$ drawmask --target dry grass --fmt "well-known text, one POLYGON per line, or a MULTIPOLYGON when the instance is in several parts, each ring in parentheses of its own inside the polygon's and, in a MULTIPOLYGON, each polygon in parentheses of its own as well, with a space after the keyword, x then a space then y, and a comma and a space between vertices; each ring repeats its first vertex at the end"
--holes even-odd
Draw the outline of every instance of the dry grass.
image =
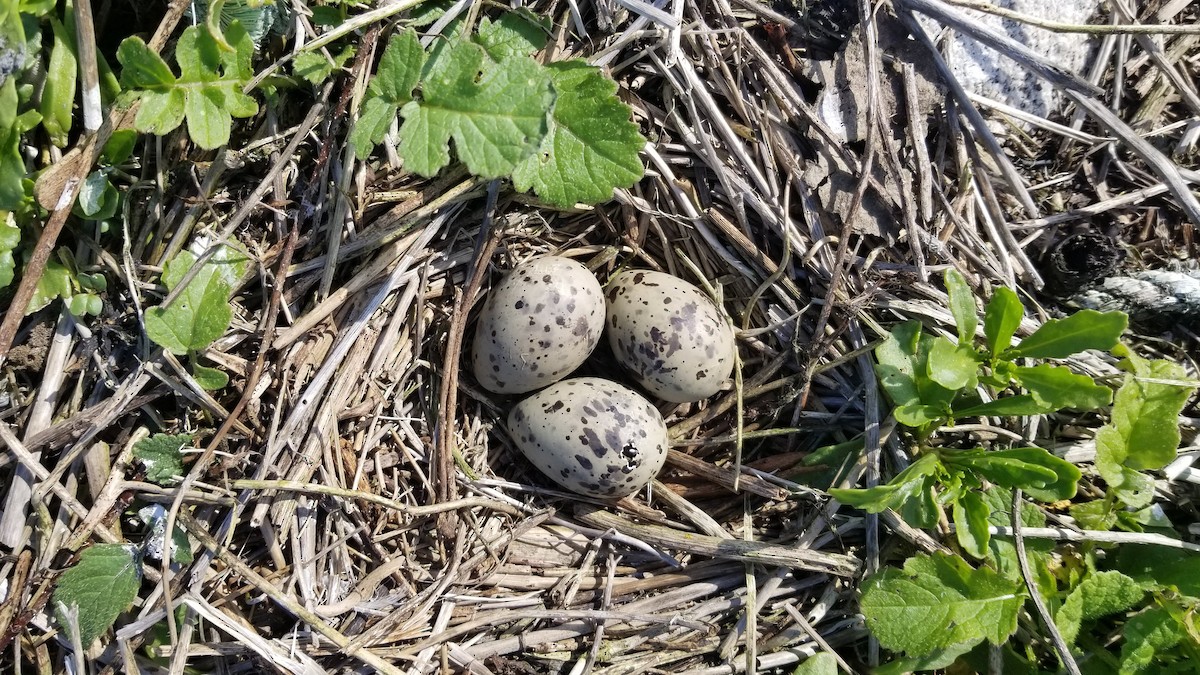
MULTIPOLYGON (((614 3, 537 3, 563 29, 552 44, 553 57, 583 56, 608 67, 649 138, 646 179, 605 206, 559 213, 454 172, 426 181, 381 162, 362 163, 344 143, 349 110, 386 38, 386 23, 367 25, 351 71, 313 96, 292 90, 216 155, 199 152, 178 135, 144 145, 142 183, 130 190, 129 247, 103 252, 79 236, 81 259, 110 273, 109 312, 85 326, 49 310, 26 319, 7 358, 0 483, 13 484, 19 466, 36 476, 22 504, 28 526, 0 562, 0 667, 51 672, 74 658, 42 608, 60 571, 87 542, 141 539, 121 511, 134 502, 163 503, 196 545, 197 559, 185 568, 150 563, 138 602, 85 658, 93 672, 288 671, 374 668, 381 672, 736 672, 785 668, 820 650, 834 650, 858 671, 879 658, 857 614, 856 584, 898 550, 942 547, 930 533, 840 507, 821 491, 830 484, 874 486, 905 464, 906 453, 877 386, 869 350, 887 327, 903 317, 949 326, 939 272, 954 265, 981 291, 1005 284, 1043 302, 1041 261, 1056 241, 1080 228, 1122 235, 1146 266, 1194 254, 1197 107, 1195 30, 1156 36, 1110 32, 1098 38, 1107 55, 1088 79, 1059 78, 1079 115, 1008 126, 1003 147, 964 93, 929 90, 933 62, 921 44, 897 55, 887 47, 909 8, 935 15, 952 9, 937 0, 898 0, 867 13, 847 50, 862 69, 858 99, 865 140, 843 144, 823 122, 788 67, 807 55, 794 20, 753 0, 668 3, 650 13, 639 0, 614 3), (481 391, 458 367, 479 297, 513 263, 546 252, 577 258, 604 278, 623 265, 662 269, 712 289, 740 331, 737 381, 707 403, 664 406, 674 444, 667 469, 647 493, 609 505, 557 492, 517 454, 502 427, 508 402, 481 391), (234 325, 204 356, 231 374, 231 386, 211 396, 179 364, 142 338, 138 310, 161 302, 158 275, 165 260, 200 240, 236 239, 255 255, 255 267, 233 299, 234 325), (133 442, 157 431, 192 431, 200 438, 182 485, 164 489, 144 482, 130 456, 133 442), (804 457, 818 447, 855 439, 862 445, 841 467, 805 466, 804 457), (1119 83, 1139 92, 1110 107, 1107 96, 1119 83), (791 47, 770 37, 795 27, 791 47), (813 182, 819 164, 833 189, 813 182), (163 609, 183 604, 183 622, 163 609)), ((1119 22, 1196 26, 1196 6, 1155 2, 1119 22)), ((981 426, 964 431, 982 439, 1028 431, 981 426)), ((1159 348, 1180 360, 1196 337, 1159 348)), ((1079 364, 1101 376, 1115 371, 1098 360, 1079 364)), ((1185 493, 1185 466, 1171 480, 1185 493)), ((1087 460, 1086 432, 1074 452, 1087 460)))

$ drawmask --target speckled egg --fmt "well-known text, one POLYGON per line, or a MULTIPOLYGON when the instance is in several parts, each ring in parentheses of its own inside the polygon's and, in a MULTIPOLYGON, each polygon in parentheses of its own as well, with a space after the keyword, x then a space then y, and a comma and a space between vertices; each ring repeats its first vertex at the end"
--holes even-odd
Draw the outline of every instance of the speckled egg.
POLYGON ((620 273, 611 280, 606 293, 608 338, 616 357, 649 392, 667 401, 676 402, 698 401, 714 395, 731 373, 735 354, 734 333, 714 303, 697 287, 669 274, 652 271, 632 270, 620 273))
POLYGON ((588 377, 564 380, 524 399, 508 415, 508 428, 518 448, 540 470, 563 487, 581 494, 602 498, 619 498, 636 492, 648 483, 663 466, 668 450, 668 432, 663 418, 651 403, 630 388, 601 378, 588 377))
POLYGON ((569 258, 546 256, 527 261, 517 266, 491 290, 478 320, 473 346, 473 370, 476 378, 483 387, 497 394, 521 394, 549 385, 568 375, 585 361, 597 345, 603 332, 605 306, 602 288, 592 273, 583 265, 569 258))

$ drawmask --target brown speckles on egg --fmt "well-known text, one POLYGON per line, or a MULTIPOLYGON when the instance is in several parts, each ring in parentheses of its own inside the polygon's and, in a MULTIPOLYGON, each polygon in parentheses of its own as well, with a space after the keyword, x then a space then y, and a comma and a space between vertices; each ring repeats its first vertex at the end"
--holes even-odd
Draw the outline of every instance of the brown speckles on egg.
POLYGON ((606 322, 610 344, 616 357, 649 392, 663 399, 674 402, 696 401, 713 396, 731 374, 736 346, 733 331, 716 305, 698 288, 680 279, 661 272, 633 270, 621 273, 612 279, 606 292, 607 310, 606 322))
POLYGON ((474 374, 480 385, 494 393, 519 394, 545 387, 574 370, 586 360, 598 343, 603 329, 604 293, 594 276, 582 264, 566 258, 547 256, 521 263, 489 292, 478 322, 472 352, 474 374))
POLYGON ((577 378, 556 383, 518 403, 509 415, 508 428, 518 448, 534 465, 565 488, 587 495, 604 498, 625 496, 638 490, 655 476, 664 463, 669 445, 666 426, 657 410, 641 395, 622 385, 598 378, 577 378))

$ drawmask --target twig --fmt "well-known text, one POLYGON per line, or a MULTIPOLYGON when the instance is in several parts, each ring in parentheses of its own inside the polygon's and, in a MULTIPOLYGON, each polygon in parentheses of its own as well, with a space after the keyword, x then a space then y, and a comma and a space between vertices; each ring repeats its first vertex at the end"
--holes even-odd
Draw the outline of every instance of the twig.
POLYGON ((1081 671, 1047 607, 1037 586, 1030 568, 1022 534, 1021 511, 1024 502, 1021 489, 1017 488, 1013 491, 1011 510, 1012 533, 1021 574, 1031 598, 1057 652, 1065 668, 1070 675, 1081 675, 1081 671))

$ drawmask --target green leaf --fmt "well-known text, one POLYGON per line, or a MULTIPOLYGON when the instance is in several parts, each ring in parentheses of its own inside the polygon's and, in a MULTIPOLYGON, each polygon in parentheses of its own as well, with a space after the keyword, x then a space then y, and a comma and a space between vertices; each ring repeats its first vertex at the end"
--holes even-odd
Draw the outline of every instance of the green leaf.
POLYGON ((984 558, 987 554, 990 537, 988 518, 991 512, 990 506, 975 491, 966 491, 955 502, 953 508, 953 519, 956 529, 956 534, 958 542, 967 553, 976 558, 984 558))
POLYGON ((183 476, 182 449, 190 446, 194 438, 191 434, 156 434, 135 443, 133 455, 142 462, 146 470, 146 477, 148 481, 161 485, 167 485, 177 482, 176 476, 183 476))
POLYGON ((547 113, 555 100, 548 72, 529 57, 513 57, 497 63, 487 59, 482 47, 469 41, 452 42, 427 75, 422 91, 423 100, 409 102, 400 109, 404 122, 400 130, 400 153, 409 169, 425 177, 433 176, 450 162, 449 141, 453 139, 458 157, 474 175, 489 179, 509 175, 518 163, 535 152, 548 132, 547 113))
POLYGON ((1177 418, 1195 387, 1150 380, 1186 381, 1186 372, 1180 365, 1164 360, 1145 361, 1126 351, 1126 367, 1137 369, 1134 373, 1126 376, 1124 382, 1115 395, 1111 422, 1097 432, 1097 466, 1107 481, 1114 472, 1114 467, 1123 467, 1134 470, 1159 469, 1175 458, 1181 438, 1177 418))
POLYGON ((900 406, 894 409, 893 413, 898 423, 915 428, 919 428, 931 423, 939 422, 946 416, 942 409, 932 406, 909 404, 900 406))
POLYGON ((65 301, 69 301, 74 293, 74 286, 72 280, 72 271, 61 261, 53 257, 48 259, 41 276, 38 280, 34 293, 26 310, 26 316, 47 306, 55 299, 60 297, 65 301))
POLYGON ((1114 567, 1141 584, 1143 588, 1154 590, 1168 588, 1173 588, 1183 595, 1200 598, 1200 553, 1162 546, 1131 544, 1125 544, 1119 547, 1114 567))
POLYGON ((138 133, 132 129, 121 129, 113 132, 103 148, 101 155, 103 162, 111 166, 123 164, 132 154, 138 140, 138 133))
POLYGON ((427 57, 414 30, 410 28, 394 36, 390 39, 382 57, 376 74, 371 81, 361 114, 351 133, 351 141, 358 156, 366 158, 375 145, 382 141, 396 116, 400 107, 412 100, 414 90, 425 66, 427 57))
POLYGON ((877 360, 876 371, 882 386, 895 405, 900 406, 920 403, 920 397, 916 382, 917 351, 921 334, 921 324, 916 321, 907 321, 894 327, 885 339, 875 348, 875 355, 877 360))
POLYGON ((985 310, 984 329, 990 356, 994 358, 1010 346, 1012 338, 1019 326, 1024 315, 1024 309, 1018 295, 1012 290, 1006 287, 999 287, 994 293, 985 310))
POLYGON ((942 514, 934 488, 935 480, 934 476, 927 476, 919 484, 919 488, 906 495, 903 503, 899 505, 898 512, 903 520, 916 528, 931 528, 936 527, 942 514))
POLYGON ((202 365, 193 359, 190 364, 192 371, 192 376, 202 388, 208 391, 216 391, 225 387, 229 381, 228 375, 219 369, 209 367, 202 365))
POLYGON ((494 22, 486 17, 481 19, 475 40, 483 47, 491 59, 498 62, 513 56, 531 56, 545 47, 548 39, 549 22, 524 8, 507 12, 494 22))
POLYGON ((948 292, 950 309, 956 324, 959 341, 960 345, 970 345, 974 343, 975 332, 978 325, 978 319, 974 293, 961 273, 951 267, 944 272, 944 281, 948 292))
POLYGON ((297 54, 292 63, 293 74, 307 81, 314 86, 320 86, 331 77, 335 70, 343 68, 348 60, 353 57, 355 50, 354 45, 347 45, 341 51, 329 58, 319 51, 303 52, 297 54))
POLYGON ((1005 352, 1006 357, 1054 358, 1060 359, 1091 349, 1108 351, 1116 346, 1128 323, 1128 316, 1120 312, 1100 312, 1093 310, 1082 310, 1065 318, 1049 320, 1016 347, 1005 352))
POLYGON ((81 187, 73 212, 79 218, 89 220, 105 220, 114 216, 120 204, 120 196, 117 190, 108 179, 106 170, 99 169, 89 174, 81 187))
POLYGON ((6 212, 0 222, 0 289, 8 286, 13 280, 16 266, 14 252, 21 240, 21 231, 15 224, 15 220, 12 212, 6 212))
POLYGON ((54 605, 60 626, 66 631, 65 611, 77 611, 81 640, 85 648, 106 632, 114 623, 119 614, 131 605, 139 590, 142 574, 140 557, 136 547, 126 544, 97 544, 83 551, 77 564, 64 572, 54 593, 54 605))
POLYGON ((1126 610, 1134 606, 1144 596, 1144 592, 1133 579, 1115 571, 1090 573, 1069 595, 1054 617, 1055 621, 1068 644, 1073 644, 1084 622, 1090 621, 1126 610))
POLYGON ((946 450, 942 453, 942 459, 947 465, 971 470, 999 485, 1011 488, 1033 486, 1043 486, 1057 480, 1057 474, 1051 469, 1029 462, 1017 457, 1005 455, 999 451, 987 452, 980 450, 970 450, 964 451, 946 450))
POLYGON ((1113 394, 1111 389, 1098 384, 1090 377, 1072 372, 1068 367, 1041 364, 1033 367, 1017 367, 1015 371, 1016 379, 1027 389, 1035 400, 1054 410, 1069 408, 1079 410, 1091 410, 1111 404, 1113 394))
POLYGON ((1127 620, 1122 633, 1126 639, 1122 647, 1120 672, 1124 675, 1128 673, 1154 672, 1152 668, 1157 653, 1170 649, 1184 639, 1186 633, 1168 610, 1162 607, 1153 607, 1127 620))
POLYGON ((20 151, 20 132, 16 127, 16 112, 18 105, 18 97, 15 77, 8 77, 0 86, 0 210, 15 211, 20 209, 25 197, 23 182, 25 175, 24 159, 20 151))
POLYGON ((998 399, 985 403, 970 406, 965 408, 952 410, 954 419, 971 417, 992 416, 1021 416, 1042 414, 1055 411, 1053 407, 1037 400, 1031 395, 1016 395, 998 399))
POLYGON ((1010 485, 1007 487, 1021 487, 1026 494, 1039 500, 1047 502, 1069 499, 1075 495, 1081 472, 1074 464, 1052 454, 1044 449, 1036 447, 1024 447, 990 452, 985 456, 1003 462, 1017 462, 1053 473, 1055 477, 1050 482, 1042 484, 1030 477, 1022 484, 1010 485))
POLYGON ((978 363, 977 353, 968 343, 956 346, 945 337, 937 337, 933 341, 928 360, 930 377, 933 381, 950 390, 974 389, 977 385, 978 363))
MULTIPOLYGON (((179 355, 204 348, 223 335, 232 318, 232 308, 229 303, 234 281, 238 278, 237 263, 221 255, 217 255, 203 265, 198 273, 170 306, 149 308, 146 312, 145 321, 147 335, 157 344, 179 355)), ((182 251, 165 268, 162 279, 168 290, 173 290, 195 262, 197 257, 187 251, 182 251)))
POLYGON ((806 659, 797 666, 791 675, 837 675, 838 671, 838 666, 836 658, 831 654, 827 652, 819 652, 814 655, 806 659))
POLYGON ((50 22, 54 36, 54 42, 46 72, 46 78, 42 93, 40 109, 42 124, 54 145, 61 148, 67 145, 74 115, 72 110, 75 98, 77 66, 73 26, 69 29, 52 16, 50 22))
POLYGON ((614 188, 630 187, 642 177, 644 168, 639 155, 646 142, 637 125, 631 121, 631 109, 616 97, 616 84, 597 69, 578 58, 548 65, 556 97, 548 131, 539 151, 527 157, 513 171, 514 186, 522 192, 532 188, 546 203, 565 208, 580 203, 593 204, 611 200, 614 188))
POLYGON ((941 465, 936 455, 929 453, 919 458, 887 484, 865 489, 843 489, 835 488, 828 491, 833 498, 844 504, 861 508, 870 513, 877 513, 890 508, 897 508, 914 495, 924 484, 924 478, 937 472, 941 465))
POLYGON ((1025 597, 1023 585, 1004 578, 988 568, 973 569, 961 558, 943 554, 919 555, 906 561, 903 572, 888 568, 865 581, 860 607, 869 628, 884 647, 915 656, 923 655, 958 644, 974 644, 986 639, 995 644, 1002 644, 1016 629, 1017 616, 1025 597))
MULTIPOLYGON (((1026 539, 1025 544, 1028 559, 1038 588, 1043 596, 1052 597, 1057 591, 1057 581, 1053 575, 1050 563, 1055 544, 1053 540, 1039 539, 1026 539)), ((1012 537, 998 535, 990 537, 987 564, 1006 578, 1024 583, 1012 537)), ((1012 523, 1011 505, 1011 490, 993 486, 978 493, 991 510, 988 518, 989 526, 1010 527, 1012 523)), ((1020 512, 1022 525, 1026 527, 1044 527, 1046 523, 1045 515, 1037 505, 1022 499, 1020 512)))
POLYGON ((1102 499, 1080 504, 1072 504, 1069 508, 1069 513, 1079 527, 1084 529, 1105 531, 1112 530, 1117 521, 1117 516, 1113 505, 1102 499))
POLYGON ((189 136, 203 149, 213 149, 228 143, 233 117, 250 117, 258 111, 257 103, 240 90, 254 76, 251 64, 254 46, 245 29, 236 21, 227 26, 223 38, 233 49, 224 49, 206 26, 193 25, 184 30, 176 47, 176 57, 182 74, 177 79, 163 60, 136 37, 126 38, 118 49, 118 59, 123 66, 121 82, 126 89, 141 90, 141 104, 134 124, 139 130, 160 135, 170 132, 186 119, 189 136))

